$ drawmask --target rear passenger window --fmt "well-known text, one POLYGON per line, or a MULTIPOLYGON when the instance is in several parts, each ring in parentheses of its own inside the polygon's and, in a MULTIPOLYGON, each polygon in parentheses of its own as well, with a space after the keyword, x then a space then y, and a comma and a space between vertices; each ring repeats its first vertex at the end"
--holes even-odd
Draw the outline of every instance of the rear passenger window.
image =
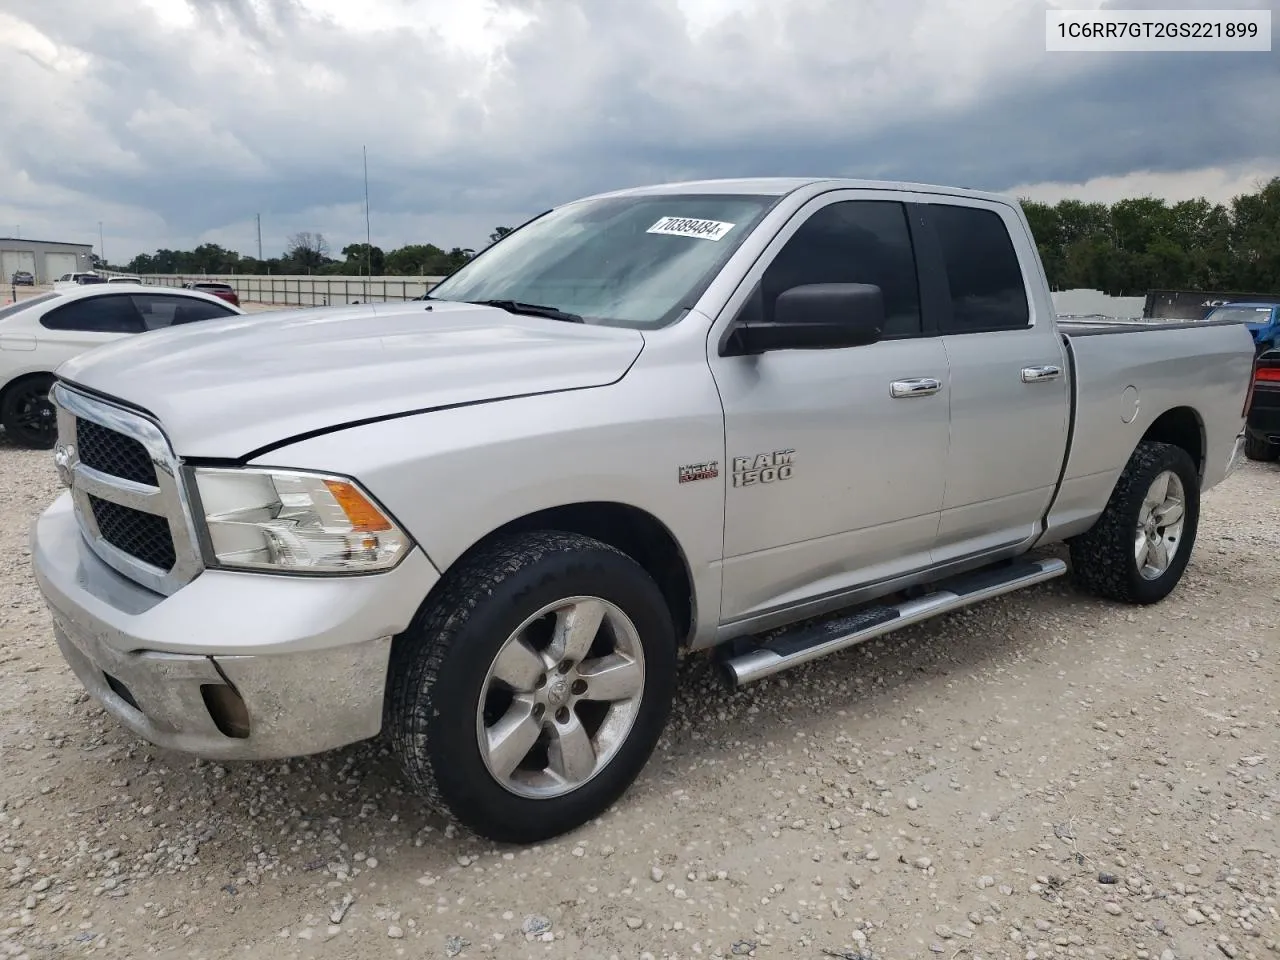
POLYGON ((922 329, 915 260, 904 206, 896 201, 841 201, 819 209, 796 231, 763 274, 758 295, 748 305, 743 320, 771 322, 777 295, 797 285, 824 283, 860 283, 880 286, 886 310, 885 339, 918 335, 922 329))
POLYGON ((1002 218, 992 210, 950 205, 930 204, 930 216, 940 244, 950 288, 951 317, 944 327, 945 332, 960 333, 1025 328, 1029 325, 1030 317, 1023 277, 1013 244, 1002 218))
POLYGON ((235 315, 234 312, 219 305, 194 298, 159 294, 144 294, 132 296, 146 326, 146 330, 151 330, 209 319, 235 315))
POLYGON ((49 329, 72 331, 131 334, 145 332, 142 319, 133 303, 133 298, 126 294, 79 299, 46 313, 40 320, 41 325, 49 329))

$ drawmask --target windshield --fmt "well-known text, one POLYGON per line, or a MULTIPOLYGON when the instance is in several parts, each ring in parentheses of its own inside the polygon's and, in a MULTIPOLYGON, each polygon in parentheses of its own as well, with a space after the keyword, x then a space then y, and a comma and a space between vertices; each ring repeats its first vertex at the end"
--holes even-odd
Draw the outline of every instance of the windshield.
POLYGON ((1252 323, 1265 323, 1269 320, 1272 308, 1268 307, 1225 306, 1215 309, 1207 319, 1211 319, 1215 321, 1228 321, 1252 323))
POLYGON ((617 197, 577 202, 555 209, 505 237, 429 292, 432 299, 474 302, 497 300, 536 304, 579 315, 589 322, 650 329, 670 323, 695 301, 720 267, 778 198, 759 196, 673 194, 617 197))
POLYGON ((0 308, 0 319, 4 319, 30 307, 61 296, 61 294, 54 292, 46 292, 46 293, 33 297, 21 300, 9 305, 0 308))

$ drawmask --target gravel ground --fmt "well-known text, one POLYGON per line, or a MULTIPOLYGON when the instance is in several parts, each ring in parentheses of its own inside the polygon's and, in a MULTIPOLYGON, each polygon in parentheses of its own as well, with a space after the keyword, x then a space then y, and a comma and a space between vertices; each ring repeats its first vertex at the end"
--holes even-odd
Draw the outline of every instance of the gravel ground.
POLYGON ((531 849, 495 848, 422 812, 376 743, 291 763, 221 766, 156 750, 128 734, 84 696, 57 653, 28 567, 27 524, 56 491, 49 454, 0 448, 3 614, 0 623, 0 956, 373 957, 687 958, 729 956, 808 958, 1193 958, 1273 956, 1279 935, 1280 689, 1275 650, 1280 632, 1280 468, 1248 464, 1206 499, 1200 542, 1181 589, 1155 609, 1125 609, 1079 596, 1063 581, 996 601, 729 694, 701 659, 686 664, 673 724, 642 778, 614 811, 569 837, 531 849))

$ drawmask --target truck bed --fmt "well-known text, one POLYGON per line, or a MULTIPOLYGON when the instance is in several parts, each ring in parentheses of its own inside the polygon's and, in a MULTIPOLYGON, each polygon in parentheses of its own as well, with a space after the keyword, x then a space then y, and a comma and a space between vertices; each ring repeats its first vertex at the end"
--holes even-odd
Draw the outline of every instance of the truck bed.
POLYGON ((1202 489, 1209 489, 1224 478, 1239 430, 1252 367, 1252 338, 1242 322, 1216 322, 1058 318, 1071 365, 1073 408, 1070 442, 1059 493, 1050 512, 1049 527, 1057 537, 1069 537, 1088 528, 1106 502, 1132 450, 1160 417, 1161 425, 1208 446, 1201 454, 1202 489))

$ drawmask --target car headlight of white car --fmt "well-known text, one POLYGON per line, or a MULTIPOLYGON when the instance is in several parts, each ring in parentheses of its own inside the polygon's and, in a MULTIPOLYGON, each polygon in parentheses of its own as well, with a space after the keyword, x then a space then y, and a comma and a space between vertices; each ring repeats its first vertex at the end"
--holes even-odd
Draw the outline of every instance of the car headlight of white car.
POLYGON ((193 473, 199 497, 207 564, 218 568, 303 573, 357 573, 381 571, 394 567, 410 549, 412 541, 377 503, 350 478, 303 471, 250 468, 194 468, 193 473))

